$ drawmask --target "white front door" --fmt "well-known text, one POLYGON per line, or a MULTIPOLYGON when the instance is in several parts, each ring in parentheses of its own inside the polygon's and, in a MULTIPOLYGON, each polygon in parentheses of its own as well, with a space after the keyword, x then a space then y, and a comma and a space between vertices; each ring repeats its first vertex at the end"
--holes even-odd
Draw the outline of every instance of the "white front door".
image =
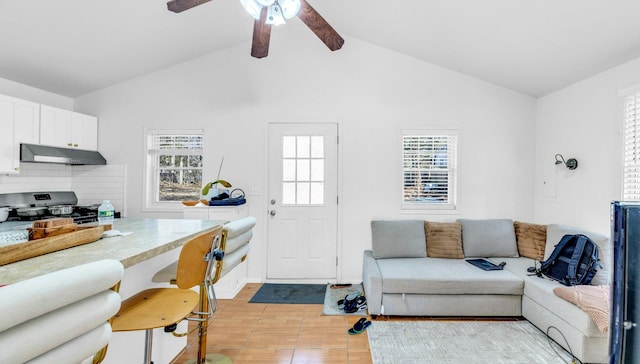
POLYGON ((269 212, 267 270, 267 279, 318 280, 325 282, 336 278, 337 256, 337 208, 338 126, 334 122, 313 124, 269 124, 269 212))

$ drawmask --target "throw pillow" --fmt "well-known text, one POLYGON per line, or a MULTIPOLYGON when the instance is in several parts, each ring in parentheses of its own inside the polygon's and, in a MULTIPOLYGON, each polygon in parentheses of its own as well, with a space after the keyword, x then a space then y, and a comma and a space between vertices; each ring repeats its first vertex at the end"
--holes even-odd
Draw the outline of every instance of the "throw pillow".
POLYGON ((464 259, 464 253, 462 247, 462 242, 461 225, 459 222, 443 223, 426 221, 425 225, 427 257, 443 258, 464 259))
POLYGON ((547 226, 543 225, 527 223, 516 221, 514 223, 518 252, 520 256, 526 257, 540 261, 544 260, 544 255, 546 242, 547 226))
POLYGON ((607 285, 610 281, 610 267, 612 266, 611 255, 611 244, 608 236, 602 235, 597 233, 591 232, 568 226, 555 224, 549 224, 547 228, 547 237, 544 258, 545 260, 549 258, 555 246, 562 238, 565 234, 582 234, 587 236, 593 240, 598 245, 600 262, 603 268, 598 270, 596 274, 592 280, 591 285, 607 285))
POLYGON ((422 258, 426 257, 426 250, 424 224, 423 220, 401 220, 395 221, 385 220, 371 221, 372 239, 372 252, 374 258, 422 258))
POLYGON ((480 220, 462 219, 458 219, 462 226, 462 236, 463 248, 465 257, 519 257, 518 253, 513 222, 511 219, 484 219, 480 220))

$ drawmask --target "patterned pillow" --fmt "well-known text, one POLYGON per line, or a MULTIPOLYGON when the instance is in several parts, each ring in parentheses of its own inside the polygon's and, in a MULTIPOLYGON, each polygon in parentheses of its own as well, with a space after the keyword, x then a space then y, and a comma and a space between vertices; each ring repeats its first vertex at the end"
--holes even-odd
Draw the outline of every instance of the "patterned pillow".
POLYGON ((461 225, 459 222, 443 223, 425 221, 425 231, 427 244, 427 256, 435 258, 448 258, 463 259, 464 255, 462 247, 462 240, 461 225))
POLYGON ((544 257, 546 243, 547 227, 546 225, 533 224, 516 221, 514 224, 518 251, 520 256, 526 257, 537 260, 542 261, 544 257))

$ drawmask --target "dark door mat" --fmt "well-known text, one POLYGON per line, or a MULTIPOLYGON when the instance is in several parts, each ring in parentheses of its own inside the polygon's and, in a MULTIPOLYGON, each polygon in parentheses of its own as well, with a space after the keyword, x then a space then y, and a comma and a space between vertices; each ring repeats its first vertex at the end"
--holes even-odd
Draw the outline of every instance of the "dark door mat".
POLYGON ((327 285, 321 284, 271 284, 265 283, 254 295, 248 303, 264 303, 287 304, 323 304, 327 285))

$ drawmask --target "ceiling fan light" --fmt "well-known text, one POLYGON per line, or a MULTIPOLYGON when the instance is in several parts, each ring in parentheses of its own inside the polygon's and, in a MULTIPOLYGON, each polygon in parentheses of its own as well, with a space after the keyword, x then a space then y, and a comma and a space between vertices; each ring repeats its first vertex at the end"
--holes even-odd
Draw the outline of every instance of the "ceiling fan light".
POLYGON ((274 4, 275 0, 256 0, 260 5, 265 6, 272 6, 270 5, 274 4))
POLYGON ((267 18, 265 22, 265 24, 272 25, 280 25, 285 23, 284 16, 283 18, 282 12, 279 5, 277 3, 272 5, 268 8, 267 18))
POLYGON ((278 2, 281 8, 284 18, 289 19, 295 17, 300 10, 301 6, 301 4, 300 0, 278 0, 278 2))
POLYGON ((243 7, 254 19, 259 20, 261 15, 262 5, 259 4, 257 0, 240 0, 240 2, 243 7))

